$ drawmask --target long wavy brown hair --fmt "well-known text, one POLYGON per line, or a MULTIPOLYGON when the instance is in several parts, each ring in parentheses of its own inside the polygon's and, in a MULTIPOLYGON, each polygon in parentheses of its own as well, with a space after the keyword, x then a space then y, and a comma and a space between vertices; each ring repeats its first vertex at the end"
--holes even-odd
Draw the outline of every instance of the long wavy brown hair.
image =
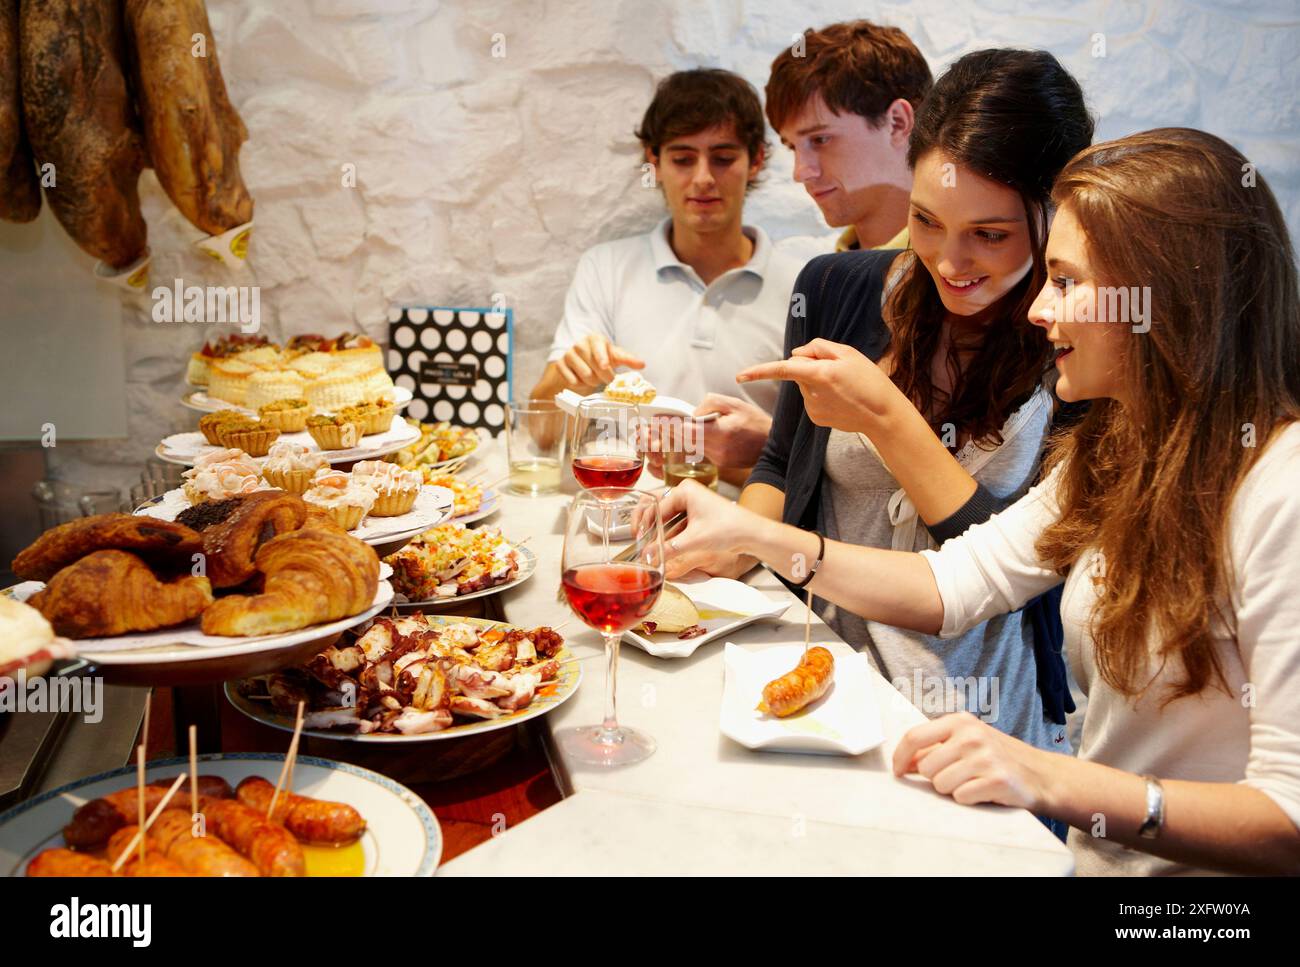
POLYGON ((1093 124, 1077 81, 1049 52, 993 48, 964 55, 940 77, 918 113, 909 146, 909 166, 931 150, 939 150, 948 161, 1013 189, 1022 198, 1030 235, 1033 268, 993 308, 993 317, 976 332, 954 333, 945 362, 953 387, 947 394, 934 386, 931 365, 942 344, 946 311, 929 272, 917 261, 890 296, 889 312, 893 325, 893 381, 943 438, 942 425, 956 426, 958 435, 990 448, 1001 444, 1001 427, 1042 383, 1051 366, 1051 348, 1041 332, 1027 323, 1028 310, 1045 279, 1044 253, 1053 181, 1069 159, 1092 142, 1093 124))
POLYGON ((1237 150, 1216 136, 1185 128, 1151 130, 1092 147, 1074 158, 1058 178, 1053 197, 1076 216, 1086 237, 1087 255, 1098 285, 1150 286, 1150 330, 1126 337, 1122 374, 1126 403, 1098 399, 1080 424, 1054 447, 1047 465, 1061 464, 1061 518, 1041 535, 1037 547, 1044 560, 1063 573, 1087 547, 1099 550, 1104 561, 1100 600, 1091 624, 1098 671, 1109 685, 1130 696, 1144 694, 1152 678, 1150 639, 1160 642, 1154 664, 1180 659, 1186 674, 1161 700, 1165 703, 1214 687, 1229 690, 1213 648, 1213 634, 1236 631, 1222 604, 1232 583, 1228 541, 1229 513, 1237 488, 1277 430, 1300 417, 1300 307, 1294 251, 1281 211, 1266 182, 1237 150))

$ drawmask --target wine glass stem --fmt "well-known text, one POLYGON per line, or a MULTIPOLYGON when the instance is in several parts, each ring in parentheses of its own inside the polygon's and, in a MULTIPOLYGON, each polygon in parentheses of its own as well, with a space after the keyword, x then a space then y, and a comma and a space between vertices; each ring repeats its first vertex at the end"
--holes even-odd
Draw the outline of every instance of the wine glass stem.
POLYGON ((618 732, 616 705, 618 655, 621 638, 621 634, 604 634, 607 665, 606 672, 606 693, 605 712, 602 725, 602 729, 606 735, 611 737, 618 732))

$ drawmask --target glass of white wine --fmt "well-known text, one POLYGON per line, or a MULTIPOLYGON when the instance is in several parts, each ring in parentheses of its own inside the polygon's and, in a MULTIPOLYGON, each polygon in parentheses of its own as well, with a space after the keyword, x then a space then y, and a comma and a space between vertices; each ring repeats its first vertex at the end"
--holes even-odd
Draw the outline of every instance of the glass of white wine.
POLYGON ((506 408, 506 443, 509 466, 508 490, 512 493, 528 497, 559 492, 561 483, 561 468, 564 463, 567 432, 567 416, 553 400, 531 399, 509 403, 506 408))

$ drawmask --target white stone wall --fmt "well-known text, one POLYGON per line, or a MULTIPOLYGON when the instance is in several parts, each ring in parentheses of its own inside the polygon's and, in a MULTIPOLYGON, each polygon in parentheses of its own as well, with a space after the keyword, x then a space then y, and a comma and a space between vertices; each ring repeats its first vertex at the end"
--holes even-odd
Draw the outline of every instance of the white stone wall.
MULTIPOLYGON (((631 133, 659 76, 691 65, 736 69, 762 90, 771 60, 804 27, 860 16, 898 25, 912 36, 937 72, 963 52, 991 45, 1044 47, 1058 55, 1083 83, 1104 139, 1163 124, 1203 127, 1233 141, 1251 157, 1279 195, 1294 232, 1300 225, 1300 33, 1295 0, 1145 3, 1003 0, 863 3, 839 0, 548 0, 209 0, 210 17, 229 90, 252 135, 241 160, 257 206, 249 270, 240 280, 186 249, 198 233, 179 218, 148 173, 142 185, 153 251, 152 282, 258 284, 268 334, 361 329, 382 340, 392 302, 483 304, 502 292, 517 314, 516 392, 526 391, 539 374, 577 255, 596 242, 643 230, 660 216, 659 195, 639 185, 639 148, 631 133), (357 187, 341 186, 344 164, 356 165, 357 187), (1105 35, 1106 57, 1091 56, 1097 33, 1105 35), (494 34, 504 41, 504 57, 493 57, 494 34)), ((186 358, 204 339, 198 326, 153 324, 144 300, 122 304, 128 363, 131 439, 60 445, 52 458, 57 473, 82 484, 127 484, 162 434, 194 425, 178 404, 186 358)), ((791 180, 790 157, 777 145, 765 185, 751 196, 747 218, 778 236, 824 230, 814 206, 791 180)), ((58 286, 62 274, 86 268, 70 261, 22 284, 58 286)))

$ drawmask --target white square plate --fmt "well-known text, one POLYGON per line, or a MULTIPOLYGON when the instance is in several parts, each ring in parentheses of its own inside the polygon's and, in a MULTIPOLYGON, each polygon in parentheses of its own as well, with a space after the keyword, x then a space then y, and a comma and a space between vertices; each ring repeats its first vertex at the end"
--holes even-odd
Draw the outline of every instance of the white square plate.
POLYGON ((818 643, 830 650, 835 660, 833 685, 821 699, 795 714, 782 719, 756 710, 765 684, 795 669, 805 649, 802 643, 775 646, 752 651, 727 641, 724 651, 724 687, 719 725, 723 734, 749 749, 857 756, 879 745, 884 737, 872 688, 868 658, 842 642, 818 643))
POLYGON ((684 578, 671 582, 685 593, 701 613, 700 623, 707 631, 706 635, 682 640, 675 631, 646 636, 634 631, 625 632, 624 638, 655 657, 668 658, 685 658, 691 656, 700 646, 763 618, 775 618, 785 613, 792 603, 788 597, 774 599, 739 581, 717 577, 708 577, 696 571, 684 578))

